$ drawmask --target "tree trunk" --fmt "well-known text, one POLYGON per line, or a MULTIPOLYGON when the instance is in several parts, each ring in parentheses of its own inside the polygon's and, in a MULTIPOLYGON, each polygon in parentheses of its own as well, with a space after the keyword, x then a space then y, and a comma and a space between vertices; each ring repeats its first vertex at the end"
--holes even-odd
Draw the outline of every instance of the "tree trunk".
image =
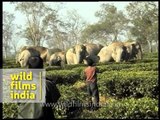
POLYGON ((152 53, 153 51, 152 46, 152 42, 148 40, 147 40, 149 48, 149 52, 152 53))
POLYGON ((7 49, 8 48, 4 47, 4 57, 6 60, 7 56, 7 49))
MULTIPOLYGON (((16 47, 16 43, 12 43, 14 52, 16 56, 17 51, 16 47)), ((15 40, 14 42, 16 42, 15 40)))
POLYGON ((156 51, 157 53, 159 49, 158 42, 159 41, 156 41, 156 51))
POLYGON ((115 30, 114 35, 114 41, 117 41, 118 36, 118 32, 119 31, 115 30))
POLYGON ((119 35, 115 34, 114 39, 114 41, 117 41, 117 36, 119 35))

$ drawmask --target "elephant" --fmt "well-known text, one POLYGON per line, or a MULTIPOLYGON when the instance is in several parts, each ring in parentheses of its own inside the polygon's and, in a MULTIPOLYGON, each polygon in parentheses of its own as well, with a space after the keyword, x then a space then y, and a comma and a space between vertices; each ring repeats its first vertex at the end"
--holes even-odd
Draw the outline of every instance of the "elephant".
POLYGON ((139 42, 135 41, 137 42, 124 42, 124 45, 127 49, 127 54, 128 52, 126 59, 127 61, 131 59, 142 59, 143 58, 142 49, 142 48, 139 42))
POLYGON ((34 48, 34 50, 39 51, 40 55, 40 57, 44 60, 42 61, 46 62, 48 54, 48 48, 40 46, 23 46, 19 51, 16 56, 16 62, 17 64, 17 59, 20 53, 24 51, 25 50, 30 50, 31 48, 31 52, 34 48))
POLYGON ((18 64, 19 60, 20 53, 28 47, 26 46, 24 46, 20 48, 17 52, 15 57, 16 61, 16 64, 18 64))
POLYGON ((54 48, 52 49, 48 49, 47 60, 48 63, 50 60, 51 55, 52 55, 57 52, 62 52, 62 50, 58 48, 54 48))
POLYGON ((86 47, 86 53, 87 51, 86 56, 86 57, 84 61, 85 65, 87 63, 87 59, 92 59, 93 62, 96 63, 99 61, 99 57, 97 55, 103 47, 101 44, 87 43, 86 44, 82 44, 86 47))
POLYGON ((104 46, 100 51, 98 54, 99 58, 100 58, 99 62, 102 63, 109 62, 113 60, 116 62, 120 62, 126 59, 125 56, 126 58, 127 50, 125 46, 124 46, 122 42, 118 41, 117 41, 115 42, 114 42, 108 45, 109 46, 104 46))
POLYGON ((67 50, 66 55, 66 60, 68 65, 74 64, 78 64, 83 62, 83 61, 86 56, 86 47, 83 45, 77 44, 71 48, 67 50))
POLYGON ((100 57, 96 55, 90 56, 92 55, 87 55, 89 56, 86 56, 84 60, 84 64, 87 64, 88 62, 88 60, 92 60, 94 63, 95 64, 99 62, 100 58, 100 57))
POLYGON ((64 51, 60 52, 56 52, 50 56, 49 64, 50 66, 55 65, 63 67, 66 62, 65 53, 64 51))
POLYGON ((82 44, 86 47, 87 54, 90 55, 97 55, 99 52, 103 47, 101 44, 87 43, 86 44, 82 44))
POLYGON ((30 49, 32 48, 24 50, 19 54, 18 61, 20 63, 21 67, 27 67, 28 65, 28 61, 30 57, 40 57, 40 52, 34 49, 30 49))
POLYGON ((19 55, 19 53, 20 53, 25 50, 34 49, 38 51, 39 51, 40 55, 40 57, 44 60, 42 61, 48 63, 49 60, 52 53, 53 55, 54 52, 58 52, 62 51, 62 50, 58 48, 50 49, 47 48, 42 46, 25 46, 21 48, 16 56, 16 64, 18 62, 17 59, 19 55))

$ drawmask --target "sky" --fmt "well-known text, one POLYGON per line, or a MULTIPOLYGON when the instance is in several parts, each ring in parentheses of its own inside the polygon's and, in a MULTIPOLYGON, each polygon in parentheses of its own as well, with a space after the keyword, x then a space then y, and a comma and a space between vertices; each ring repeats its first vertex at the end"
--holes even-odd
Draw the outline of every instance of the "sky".
POLYGON ((114 4, 117 8, 119 10, 124 10, 124 8, 127 4, 128 6, 128 2, 67 2, 66 5, 66 9, 64 10, 69 9, 67 10, 76 9, 78 13, 82 16, 83 19, 90 23, 93 23, 98 21, 98 19, 94 16, 96 15, 94 15, 96 11, 100 10, 100 5, 103 3, 107 3, 114 4))
MULTIPOLYGON (((100 10, 100 6, 102 3, 106 3, 113 4, 117 7, 118 10, 124 10, 124 8, 130 3, 128 2, 63 2, 63 7, 61 11, 60 10, 61 16, 66 15, 66 11, 68 10, 72 10, 75 9, 84 20, 89 23, 94 23, 98 21, 98 20, 94 15, 96 11, 100 10)), ((8 2, 3 2, 3 10, 6 11, 11 12, 9 13, 14 13, 15 17, 16 15, 15 23, 18 24, 22 24, 23 26, 24 16, 24 15, 19 12, 14 10, 15 9, 13 4, 11 4, 8 2)), ((49 5, 54 7, 53 3, 55 2, 45 2, 49 5)))
MULTIPOLYGON (((128 2, 63 2, 63 5, 60 6, 61 9, 60 14, 60 15, 62 18, 67 15, 66 14, 68 10, 76 10, 77 12, 82 18, 83 19, 88 23, 92 24, 98 21, 98 18, 95 17, 95 12, 99 10, 100 10, 100 5, 103 3, 107 3, 112 4, 116 6, 118 10, 123 10, 125 13, 125 7, 130 3, 128 2)), ((15 20, 14 22, 15 24, 24 26, 25 20, 25 16, 18 11, 15 11, 14 5, 9 3, 10 2, 3 2, 3 11, 8 11, 9 13, 13 13, 15 16, 15 20)), ((57 7, 52 3, 54 2, 47 2, 47 6, 48 5, 52 7, 57 7)), ((24 43, 20 42, 19 41, 18 46, 24 45, 24 43)), ((47 45, 45 45, 43 46, 47 47, 47 45)))

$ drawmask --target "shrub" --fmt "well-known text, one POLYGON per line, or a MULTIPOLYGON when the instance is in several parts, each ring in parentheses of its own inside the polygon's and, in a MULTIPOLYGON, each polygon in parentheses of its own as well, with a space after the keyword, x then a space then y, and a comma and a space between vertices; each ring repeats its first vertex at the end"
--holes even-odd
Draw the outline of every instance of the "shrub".
POLYGON ((107 95, 116 96, 121 98, 122 97, 140 97, 147 96, 155 98, 159 98, 158 97, 159 90, 157 89, 158 87, 158 72, 156 71, 141 71, 136 72, 131 71, 129 72, 124 70, 122 71, 107 71, 103 73, 98 75, 98 82, 99 88, 102 93, 107 95))
POLYGON ((56 71, 48 71, 46 74, 46 76, 53 80, 58 84, 58 83, 65 84, 71 84, 75 82, 76 82, 76 81, 79 77, 79 73, 77 73, 71 70, 72 71, 63 70, 60 70, 56 71))
MULTIPOLYGON (((84 108, 80 116, 76 117, 83 118, 96 118, 117 119, 115 118, 122 119, 150 119, 154 119, 158 118, 158 101, 157 99, 159 94, 158 77, 158 53, 152 53, 146 54, 145 52, 143 60, 131 60, 133 61, 119 63, 111 62, 105 64, 99 63, 96 65, 100 72, 98 75, 98 81, 99 91, 102 95, 107 96, 115 100, 108 100, 107 105, 103 107, 96 111, 90 112, 84 108), (140 99, 134 99, 138 97, 140 99)), ((47 76, 51 78, 49 79, 55 80, 60 91, 61 95, 59 102, 65 102, 71 99, 75 99, 85 103, 88 96, 86 92, 86 87, 83 87, 83 83, 82 78, 84 80, 82 72, 86 65, 82 64, 76 65, 65 65, 65 68, 55 66, 49 67, 45 64, 46 72, 47 76)), ((18 109, 17 104, 5 103, 3 106, 3 119, 8 118, 16 118, 18 109)), ((8 59, 3 62, 3 68, 20 68, 19 64, 15 64, 15 60, 8 59)), ((65 113, 66 112, 66 108, 62 109, 55 109, 55 118, 62 118, 67 117, 65 113)))
POLYGON ((85 110, 84 111, 81 115, 80 118, 97 118, 114 119, 158 119, 159 115, 158 114, 158 100, 153 99, 145 97, 144 98, 138 99, 130 98, 129 100, 128 98, 124 99, 120 99, 113 101, 109 103, 105 106, 96 111, 92 112, 92 113, 85 110))
POLYGON ((3 103, 3 119, 16 118, 18 117, 18 113, 17 115, 18 111, 18 107, 16 103, 3 103))
POLYGON ((145 53, 143 54, 143 58, 147 58, 151 59, 154 58, 158 58, 158 52, 154 52, 152 53, 145 53))

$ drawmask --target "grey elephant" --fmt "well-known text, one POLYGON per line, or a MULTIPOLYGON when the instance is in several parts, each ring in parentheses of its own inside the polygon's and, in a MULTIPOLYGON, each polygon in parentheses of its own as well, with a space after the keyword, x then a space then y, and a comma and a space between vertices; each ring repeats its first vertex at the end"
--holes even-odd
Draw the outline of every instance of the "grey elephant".
POLYGON ((67 50, 66 55, 66 60, 68 65, 74 64, 78 64, 83 62, 83 61, 86 56, 86 47, 83 45, 78 44, 73 47, 67 50))
POLYGON ((49 65, 52 66, 54 65, 64 67, 65 63, 66 65, 66 61, 65 52, 63 51, 61 52, 56 52, 50 56, 49 65))
POLYGON ((39 51, 38 51, 34 49, 26 49, 28 50, 24 50, 19 54, 18 58, 18 62, 19 62, 21 67, 27 67, 28 65, 28 61, 30 57, 40 57, 40 55, 39 51))
POLYGON ((58 48, 51 48, 53 49, 48 49, 47 58, 46 57, 46 62, 49 63, 51 55, 52 55, 57 52, 62 52, 62 50, 58 48))
POLYGON ((109 45, 102 48, 98 54, 99 58, 100 58, 99 62, 103 63, 112 61, 119 62, 120 62, 126 59, 125 56, 126 58, 127 50, 125 46, 124 46, 122 42, 116 41, 118 42, 114 42, 110 44, 109 45))
POLYGON ((124 46, 126 46, 127 50, 127 55, 126 59, 127 61, 133 59, 142 59, 143 57, 142 48, 139 42, 135 41, 136 42, 124 42, 124 46))
POLYGON ((87 63, 87 59, 93 59, 91 60, 95 63, 99 62, 99 57, 97 56, 100 51, 103 47, 101 44, 87 43, 83 45, 86 47, 86 53, 87 51, 86 55, 86 58, 84 60, 85 65, 87 63))
POLYGON ((40 57, 44 60, 42 61, 48 63, 51 55, 56 52, 58 52, 63 51, 61 49, 57 48, 49 49, 45 47, 41 46, 23 46, 18 52, 16 56, 16 63, 18 63, 18 57, 21 52, 25 50, 28 50, 33 49, 39 51, 40 55, 40 57))
POLYGON ((17 59, 21 52, 23 52, 25 50, 33 50, 33 49, 39 52, 40 54, 41 59, 42 58, 44 62, 46 62, 48 54, 48 48, 41 46, 23 46, 18 52, 16 56, 16 63, 19 61, 17 59))

